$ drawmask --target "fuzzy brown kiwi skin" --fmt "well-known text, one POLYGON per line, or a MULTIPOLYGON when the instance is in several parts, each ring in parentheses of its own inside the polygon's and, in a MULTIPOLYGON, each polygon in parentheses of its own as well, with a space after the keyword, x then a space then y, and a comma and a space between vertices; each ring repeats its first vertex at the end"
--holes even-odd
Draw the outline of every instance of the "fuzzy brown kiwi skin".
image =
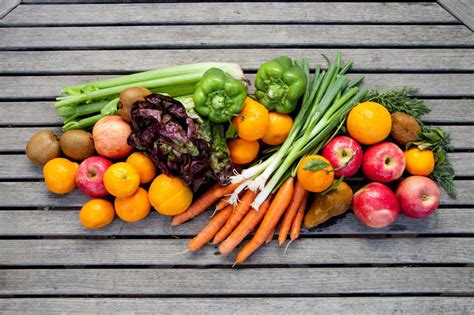
POLYGON ((397 143, 401 145, 405 145, 410 142, 416 141, 418 138, 418 134, 421 130, 420 126, 416 119, 409 115, 401 112, 396 112, 391 115, 392 119, 392 124, 391 135, 397 143))
POLYGON ((121 114, 122 119, 128 122, 131 122, 131 110, 134 103, 138 101, 144 101, 144 97, 151 94, 151 91, 145 88, 139 87, 132 87, 122 91, 119 97, 120 101, 118 107, 119 105, 120 116, 121 114))
POLYGON ((60 141, 60 145, 61 149, 66 156, 72 159, 77 160, 83 160, 94 155, 95 153, 95 149, 92 134, 86 131, 82 130, 71 130, 66 132, 61 136, 60 141))
POLYGON ((61 153, 60 145, 58 139, 55 134, 51 131, 41 131, 34 134, 30 139, 27 144, 26 149, 26 155, 33 163, 37 164, 42 165, 46 164, 49 160, 59 157, 61 153))

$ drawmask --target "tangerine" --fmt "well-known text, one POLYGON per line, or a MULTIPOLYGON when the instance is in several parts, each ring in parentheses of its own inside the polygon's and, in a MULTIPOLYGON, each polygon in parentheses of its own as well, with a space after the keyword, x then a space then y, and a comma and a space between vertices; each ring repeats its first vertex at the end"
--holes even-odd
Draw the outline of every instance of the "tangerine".
POLYGON ((127 158, 126 162, 133 165, 137 170, 140 176, 140 183, 143 184, 151 182, 155 178, 156 174, 156 167, 153 161, 149 157, 142 153, 138 152, 134 152, 127 158))
POLYGON ((411 175, 427 176, 432 173, 435 167, 435 158, 433 152, 428 149, 420 150, 417 146, 409 149, 404 152, 406 163, 406 169, 411 175))
POLYGON ((114 164, 108 168, 104 174, 104 184, 107 191, 112 195, 119 198, 125 198, 130 196, 134 194, 138 188, 140 183, 140 176, 137 170, 132 164, 124 162, 120 162, 114 164))
POLYGON ((83 205, 80 211, 79 215, 80 221, 83 225, 85 227, 89 229, 94 229, 103 227, 109 224, 113 221, 115 216, 115 212, 112 203, 108 201, 101 199, 91 199, 83 205))
POLYGON ((244 103, 244 106, 238 117, 235 117, 232 122, 237 130, 239 137, 245 140, 249 141, 253 141, 257 140, 261 138, 265 135, 268 130, 270 123, 269 114, 267 108, 261 104, 251 98, 247 97, 244 103))
POLYGON ((333 184, 334 180, 334 170, 330 163, 327 159, 322 156, 318 155, 310 155, 303 158, 298 165, 297 174, 298 181, 299 181, 305 190, 312 192, 318 193, 326 190, 333 184))
POLYGON ((248 141, 240 138, 236 138, 229 141, 228 146, 231 159, 233 163, 240 164, 246 164, 253 161, 257 157, 259 150, 259 145, 258 141, 248 141))
POLYGON ((64 158, 55 158, 48 161, 43 168, 43 174, 47 188, 52 192, 58 194, 66 194, 72 191, 76 186, 75 179, 77 171, 79 164, 68 160, 64 158))
POLYGON ((354 107, 350 112, 347 119, 347 130, 351 137, 363 144, 368 145, 374 144, 383 141, 390 134, 392 123, 391 116, 388 110, 382 105, 375 102, 363 102, 354 107))
POLYGON ((270 122, 268 130, 262 138, 263 142, 269 145, 278 145, 283 143, 286 139, 292 127, 293 123, 293 119, 289 115, 276 112, 269 112, 269 118, 270 122))
POLYGON ((150 186, 148 196, 151 204, 161 215, 172 216, 177 215, 185 211, 190 205, 192 201, 193 194, 190 188, 186 186, 181 178, 169 176, 164 174, 161 174, 154 179, 150 186))
POLYGON ((115 210, 116 214, 123 220, 127 222, 135 222, 143 219, 149 214, 151 205, 149 200, 147 191, 143 188, 139 187, 136 192, 132 195, 128 197, 124 198, 116 198, 114 202, 115 210))

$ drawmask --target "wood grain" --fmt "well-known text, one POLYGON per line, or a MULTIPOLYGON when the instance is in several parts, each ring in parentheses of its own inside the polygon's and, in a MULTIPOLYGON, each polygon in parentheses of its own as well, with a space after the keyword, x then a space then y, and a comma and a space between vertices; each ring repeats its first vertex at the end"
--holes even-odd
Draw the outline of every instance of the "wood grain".
POLYGON ((1 50, 24 49, 37 49, 122 48, 205 48, 209 46, 216 47, 289 47, 293 46, 304 47, 400 47, 474 47, 474 33, 462 25, 278 25, 244 25, 222 25, 218 27, 211 25, 199 25, 133 26, 121 27, 117 26, 103 27, 70 27, 0 28, 0 38, 2 38, 1 50))
MULTIPOLYGON (((93 230, 84 229, 78 219, 79 209, 74 210, 4 210, 0 211, 0 236, 11 237, 38 236, 75 236, 93 237, 114 236, 171 236, 190 237, 196 235, 208 222, 212 211, 209 211, 185 224, 170 228, 170 218, 162 216, 152 210, 147 218, 139 222, 127 223, 118 218, 111 224, 101 229, 93 230)), ((309 230, 303 228, 302 233, 303 237, 310 235, 330 236, 335 235, 379 235, 383 234, 402 235, 427 234, 474 234, 474 210, 462 208, 444 208, 436 210, 435 214, 421 220, 411 219, 405 216, 400 216, 395 223, 386 228, 380 229, 371 229, 360 223, 352 213, 333 219, 317 228, 309 230)))
POLYGON ((77 51, 73 50, 49 51, 0 51, 0 73, 9 74, 74 74, 89 73, 136 72, 175 65, 178 59, 180 63, 205 62, 211 60, 217 60, 223 62, 235 62, 240 64, 245 71, 256 71, 260 65, 266 61, 281 55, 287 55, 293 58, 308 58, 312 67, 316 64, 327 65, 321 54, 334 57, 337 51, 342 52, 344 60, 352 60, 354 64, 350 71, 385 71, 474 71, 473 49, 385 49, 371 48, 335 49, 289 48, 279 49, 269 48, 265 49, 253 48, 251 49, 171 49, 123 50, 85 50, 77 51))
POLYGON ((220 297, 212 298, 109 298, 105 297, 95 298, 30 298, 0 299, 0 309, 7 313, 20 313, 25 315, 43 313, 51 314, 62 313, 66 310, 72 313, 148 313, 152 310, 158 310, 162 313, 197 314, 206 313, 219 313, 223 312, 242 315, 250 312, 260 314, 363 314, 369 315, 382 314, 451 314, 455 315, 468 314, 474 307, 474 300, 469 297, 423 297, 418 297, 294 297, 276 298, 224 298, 220 297))
POLYGON ((445 8, 445 9, 456 17, 472 31, 474 31, 474 4, 472 0, 438 0, 439 4, 445 8))
POLYGON ((21 0, 4 0, 0 2, 0 25, 2 25, 5 17, 7 15, 13 10, 14 10, 17 5, 20 4, 21 0))
POLYGON ((119 25, 154 24, 251 23, 368 23, 372 24, 383 23, 458 23, 458 21, 435 3, 330 3, 326 2, 312 3, 288 3, 167 3, 103 4, 41 5, 21 5, 13 14, 3 21, 0 21, 0 25, 18 26, 45 25, 119 25), (324 12, 324 14, 315 14, 315 12, 324 12))
POLYGON ((310 268, 234 269, 70 269, 14 269, 0 270, 0 278, 3 282, 0 291, 1 295, 81 295, 114 294, 139 295, 143 294, 166 295, 176 295, 191 294, 195 295, 214 294, 251 295, 274 294, 322 294, 355 293, 363 294, 376 293, 420 293, 471 294, 474 290, 473 267, 459 268, 436 268, 310 268))

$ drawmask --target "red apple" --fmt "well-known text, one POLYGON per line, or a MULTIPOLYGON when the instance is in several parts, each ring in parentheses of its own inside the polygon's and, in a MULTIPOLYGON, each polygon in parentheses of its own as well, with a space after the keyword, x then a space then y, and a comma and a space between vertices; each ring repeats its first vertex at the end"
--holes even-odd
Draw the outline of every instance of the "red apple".
POLYGON ((323 149, 322 154, 331 164, 336 169, 335 175, 339 177, 343 176, 345 177, 349 177, 355 174, 360 167, 363 157, 363 152, 361 146, 356 141, 349 137, 345 136, 337 136, 330 141, 323 149))
POLYGON ((399 216, 400 208, 398 201, 394 193, 386 185, 374 182, 363 187, 354 194, 352 206, 356 217, 363 223, 372 228, 382 228, 387 226, 394 222, 397 218, 399 216))
POLYGON ((404 171, 406 163, 404 153, 396 144, 389 142, 385 142, 376 144, 369 147, 364 154, 362 165, 362 170, 366 178, 377 182, 386 183, 393 181, 401 177, 404 171))
POLYGON ((103 181, 103 177, 105 172, 113 163, 107 159, 99 156, 94 156, 86 159, 81 163, 77 171, 76 178, 75 178, 77 187, 85 194, 92 197, 100 197, 104 196, 108 194, 103 181))
POLYGON ((396 193, 401 209, 401 212, 408 217, 417 218, 423 218, 433 213, 438 207, 440 199, 440 191, 438 186, 434 181, 427 177, 421 176, 411 176, 401 181, 397 188, 396 193))

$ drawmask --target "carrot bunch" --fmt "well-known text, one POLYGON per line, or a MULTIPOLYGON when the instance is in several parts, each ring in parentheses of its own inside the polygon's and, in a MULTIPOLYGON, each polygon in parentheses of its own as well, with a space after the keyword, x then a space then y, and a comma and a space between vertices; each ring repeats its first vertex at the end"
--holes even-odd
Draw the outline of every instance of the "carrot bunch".
POLYGON ((230 204, 227 195, 232 194, 239 184, 235 184, 223 187, 215 186, 206 192, 198 199, 183 213, 173 218, 172 225, 180 224, 204 212, 208 207, 217 202, 216 208, 217 214, 213 216, 206 227, 188 243, 188 250, 195 252, 212 240, 212 244, 219 244, 219 251, 225 255, 231 253, 250 233, 256 229, 255 233, 248 243, 237 254, 235 262, 242 263, 253 253, 264 244, 271 241, 279 222, 281 222, 278 234, 279 245, 284 245, 289 234, 292 241, 299 237, 302 222, 307 203, 308 193, 297 180, 290 176, 280 187, 274 196, 269 196, 260 207, 258 211, 252 208, 252 204, 259 192, 245 190, 236 206, 230 204))

